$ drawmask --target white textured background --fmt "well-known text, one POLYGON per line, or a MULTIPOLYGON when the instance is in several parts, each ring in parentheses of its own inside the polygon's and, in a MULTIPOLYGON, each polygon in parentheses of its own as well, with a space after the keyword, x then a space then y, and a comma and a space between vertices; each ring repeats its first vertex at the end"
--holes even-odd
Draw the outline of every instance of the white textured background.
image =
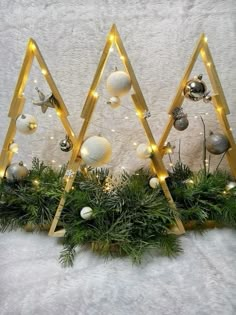
MULTIPOLYGON (((28 38, 33 37, 37 42, 45 59, 70 113, 69 119, 77 134, 81 125, 80 113, 97 65, 108 32, 112 23, 116 23, 152 115, 149 120, 155 136, 158 141, 168 118, 167 111, 199 35, 203 30, 206 34, 231 112, 229 119, 234 129, 236 119, 236 74, 235 69, 236 31, 235 27, 236 9, 235 0, 194 0, 178 0, 166 1, 162 0, 100 1, 70 1, 20 0, 14 1, 0 0, 0 106, 1 110, 0 125, 0 145, 2 145, 9 121, 7 116, 10 102, 13 94, 28 38)), ((128 97, 123 100, 123 107, 115 110, 110 109, 106 104, 108 97, 105 87, 105 78, 115 66, 120 66, 119 60, 114 52, 107 66, 99 91, 101 96, 88 134, 101 133, 113 143, 113 157, 109 166, 117 168, 124 167, 131 169, 143 164, 136 158, 134 142, 145 142, 145 137, 133 111, 132 104, 128 97), (125 120, 125 115, 130 118, 125 120)), ((34 80, 38 81, 37 85, 45 91, 49 91, 35 62, 25 93, 27 100, 25 112, 32 113, 36 116, 39 122, 38 132, 31 136, 17 135, 16 139, 20 146, 20 151, 15 160, 23 159, 29 165, 33 154, 49 162, 55 160, 56 166, 67 161, 71 154, 61 152, 57 144, 64 136, 64 131, 53 111, 49 109, 44 116, 39 109, 32 106, 31 102, 36 96, 34 80)), ((189 114, 190 126, 185 132, 172 131, 170 138, 173 144, 178 144, 178 139, 182 138, 182 159, 192 167, 198 168, 201 163, 201 137, 202 128, 200 123, 199 114, 210 113, 204 116, 208 130, 218 130, 214 114, 210 106, 201 102, 197 103, 185 102, 185 111, 189 114)), ((203 67, 199 61, 193 74, 204 73, 203 67)), ((213 163, 217 163, 218 157, 214 157, 213 163)), ((173 159, 177 158, 176 152, 173 159)))

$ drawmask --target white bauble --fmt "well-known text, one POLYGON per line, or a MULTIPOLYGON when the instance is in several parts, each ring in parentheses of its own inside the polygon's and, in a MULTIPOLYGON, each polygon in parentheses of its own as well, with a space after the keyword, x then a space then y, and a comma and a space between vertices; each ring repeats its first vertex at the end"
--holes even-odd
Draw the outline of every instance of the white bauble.
POLYGON ((116 96, 112 96, 114 97, 111 97, 107 103, 109 105, 114 109, 119 107, 121 103, 120 98, 116 96))
POLYGON ((159 185, 159 179, 156 177, 154 177, 150 179, 149 183, 150 187, 154 189, 158 187, 159 185))
POLYGON ((35 132, 37 128, 37 121, 35 117, 29 114, 23 114, 19 116, 16 121, 16 127, 19 132, 23 134, 27 135, 31 134, 35 132))
POLYGON ((88 207, 83 207, 80 212, 80 216, 85 220, 87 220, 91 219, 93 215, 93 211, 92 208, 88 207))
POLYGON ((121 96, 127 94, 131 88, 131 80, 129 76, 126 72, 122 71, 116 71, 109 75, 109 76, 107 80, 107 89, 112 96, 121 96))
POLYGON ((141 159, 146 159, 150 157, 151 155, 152 150, 151 150, 150 146, 149 146, 146 144, 142 144, 138 145, 138 146, 136 150, 137 156, 141 159))
POLYGON ((236 182, 231 182, 233 181, 229 182, 226 186, 226 190, 228 191, 236 187, 236 182))
POLYGON ((106 138, 98 136, 92 136, 85 140, 82 145, 81 148, 80 152, 82 160, 88 165, 93 167, 97 167, 102 165, 105 164, 110 161, 112 150, 111 144, 109 142, 106 138))

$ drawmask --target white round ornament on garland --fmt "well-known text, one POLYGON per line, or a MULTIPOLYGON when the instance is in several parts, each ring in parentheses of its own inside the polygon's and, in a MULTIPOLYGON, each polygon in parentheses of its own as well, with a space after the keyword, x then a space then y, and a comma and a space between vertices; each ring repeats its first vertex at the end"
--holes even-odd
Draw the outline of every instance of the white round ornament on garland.
POLYGON ((22 114, 17 118, 16 123, 16 127, 19 132, 23 134, 28 135, 32 134, 36 131, 37 127, 37 121, 35 117, 29 114, 22 114))
POLYGON ((80 152, 82 160, 88 165, 94 167, 102 166, 102 165, 107 163, 110 161, 112 152, 112 148, 110 143, 106 138, 99 136, 92 136, 85 140, 82 145, 81 148, 80 152))
POLYGON ((93 215, 93 211, 92 208, 85 206, 87 207, 83 207, 80 212, 80 216, 85 220, 89 220, 91 219, 93 215))
POLYGON ((14 163, 10 164, 6 170, 6 178, 8 182, 12 182, 19 181, 23 180, 27 176, 29 172, 27 168, 24 165, 22 161, 18 163, 14 163))
POLYGON ((236 182, 230 181, 232 182, 229 182, 226 186, 226 190, 228 191, 236 187, 236 182))
POLYGON ((159 179, 156 177, 154 177, 150 179, 149 184, 151 188, 156 189, 159 185, 159 179))
POLYGON ((142 143, 144 144, 139 144, 136 150, 137 156, 141 159, 146 159, 151 157, 151 155, 152 151, 149 145, 142 143))
POLYGON ((229 149, 230 145, 230 144, 227 137, 224 135, 223 134, 210 132, 210 135, 207 137, 206 142, 206 147, 209 152, 216 155, 219 155, 225 152, 229 149))
POLYGON ((109 93, 113 96, 122 96, 126 94, 130 91, 131 87, 131 80, 129 76, 126 72, 122 71, 117 71, 117 70, 112 73, 109 76, 107 80, 107 89, 109 93))
POLYGON ((107 103, 111 108, 115 109, 119 107, 121 103, 120 98, 118 96, 114 96, 112 97, 111 97, 107 103))

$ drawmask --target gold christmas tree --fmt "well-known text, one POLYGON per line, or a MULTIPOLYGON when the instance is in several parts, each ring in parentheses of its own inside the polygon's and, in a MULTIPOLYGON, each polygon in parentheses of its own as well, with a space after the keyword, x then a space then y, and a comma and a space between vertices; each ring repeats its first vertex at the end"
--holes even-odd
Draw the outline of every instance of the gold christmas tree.
POLYGON ((14 138, 17 130, 16 125, 16 120, 22 113, 24 106, 26 100, 24 96, 24 92, 30 72, 34 58, 37 60, 42 74, 47 82, 51 90, 53 99, 50 100, 54 102, 52 104, 48 98, 42 101, 43 97, 37 105, 41 105, 42 110, 44 113, 49 106, 54 108, 68 136, 74 145, 76 140, 74 133, 70 124, 67 118, 69 114, 65 104, 58 90, 46 64, 38 47, 36 43, 33 39, 29 39, 27 46, 25 55, 16 86, 10 108, 8 116, 10 117, 10 122, 1 153, 0 158, 0 179, 4 177, 7 168, 11 162, 13 156, 15 152, 11 150, 10 146, 14 142, 14 138))
MULTIPOLYGON (((90 123, 92 115, 95 109, 99 96, 97 91, 97 87, 100 81, 104 69, 109 56, 110 50, 113 45, 117 48, 118 53, 126 71, 130 76, 134 93, 131 96, 138 118, 143 128, 149 143, 152 153, 151 158, 153 169, 157 176, 164 193, 167 199, 173 208, 176 208, 166 182, 166 178, 168 177, 168 173, 164 165, 161 152, 163 151, 164 145, 158 146, 155 140, 147 120, 147 116, 148 108, 135 75, 122 41, 117 29, 115 25, 113 25, 109 33, 93 80, 90 88, 80 117, 84 120, 75 144, 72 153, 65 175, 66 186, 65 187, 65 193, 71 190, 77 172, 81 163, 81 158, 79 157, 80 149, 85 137, 86 132, 90 123)), ((65 194, 63 194, 59 204, 49 232, 50 236, 62 237, 65 233, 65 229, 56 231, 56 230, 65 202, 65 194)), ((180 220, 176 218, 176 226, 177 228, 175 232, 180 234, 184 233, 184 228, 180 220)))
POLYGON ((196 46, 185 71, 182 80, 181 80, 175 96, 170 106, 168 111, 169 119, 166 125, 163 133, 158 144, 159 147, 163 147, 163 146, 166 141, 173 126, 174 122, 173 111, 180 107, 184 101, 184 96, 183 91, 188 81, 193 68, 197 59, 200 54, 209 78, 213 91, 211 98, 216 114, 218 120, 224 134, 227 138, 229 142, 230 146, 226 153, 227 160, 230 168, 235 178, 236 176, 236 146, 227 117, 230 112, 227 104, 221 84, 216 70, 210 50, 209 50, 207 38, 204 34, 201 34, 196 46))

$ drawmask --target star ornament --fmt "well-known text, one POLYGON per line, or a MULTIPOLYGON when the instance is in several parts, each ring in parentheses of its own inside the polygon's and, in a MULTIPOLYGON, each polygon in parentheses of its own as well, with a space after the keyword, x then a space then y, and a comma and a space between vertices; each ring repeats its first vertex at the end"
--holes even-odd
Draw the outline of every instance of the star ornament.
POLYGON ((46 112, 49 107, 51 108, 55 108, 55 105, 58 105, 57 101, 52 93, 47 96, 44 95, 42 91, 40 91, 37 87, 35 88, 38 93, 39 97, 39 99, 38 101, 34 101, 32 102, 34 105, 41 106, 42 113, 46 113, 46 112))

